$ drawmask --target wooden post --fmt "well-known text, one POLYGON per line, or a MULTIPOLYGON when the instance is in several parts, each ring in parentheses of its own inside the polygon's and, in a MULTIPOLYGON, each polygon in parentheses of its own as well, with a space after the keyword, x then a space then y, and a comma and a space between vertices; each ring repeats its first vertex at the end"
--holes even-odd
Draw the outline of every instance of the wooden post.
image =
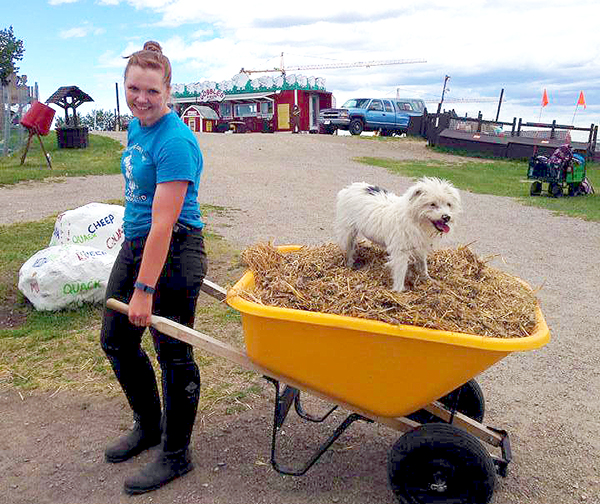
POLYGON ((516 123, 517 118, 515 116, 513 119, 511 134, 511 136, 513 136, 515 135, 516 123))
POLYGON ((23 165, 25 161, 31 141, 32 137, 34 133, 33 130, 30 129, 29 131, 29 135, 27 143, 25 149, 21 158, 21 160, 20 164, 23 165))
POLYGON ((555 138, 555 134, 556 120, 553 120, 552 125, 550 138, 553 139, 555 138))
POLYGON ((44 147, 42 140, 38 132, 36 130, 36 133, 35 133, 38 139, 42 150, 46 159, 49 169, 52 169, 50 158, 49 154, 47 152, 44 147))
POLYGON ((499 120, 499 116, 502 102, 504 90, 502 87, 497 111, 496 120, 495 118, 496 122, 499 120))
POLYGON ((117 107, 116 128, 119 131, 121 131, 121 125, 120 114, 119 103, 118 84, 119 83, 115 83, 116 93, 116 103, 117 107))
POLYGON ((480 110, 478 113, 478 122, 477 131, 480 132, 481 132, 482 128, 482 114, 480 110))
POLYGON ((36 135, 39 141, 42 150, 49 168, 52 169, 50 157, 45 149, 41 138, 39 134, 35 128, 30 128, 32 129, 28 129, 29 135, 27 143, 25 149, 21 158, 21 165, 24 164, 33 135, 36 135))
POLYGON ((517 136, 520 136, 522 122, 522 118, 519 118, 517 133, 517 136))

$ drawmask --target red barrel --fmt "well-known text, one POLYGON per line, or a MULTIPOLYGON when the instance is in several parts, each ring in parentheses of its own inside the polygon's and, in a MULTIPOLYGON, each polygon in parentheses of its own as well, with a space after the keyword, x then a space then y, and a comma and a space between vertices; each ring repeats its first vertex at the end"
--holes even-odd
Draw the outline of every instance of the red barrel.
POLYGON ((55 112, 55 110, 48 106, 38 101, 32 103, 31 108, 25 113, 20 122, 25 127, 31 130, 37 131, 37 133, 44 136, 49 133, 55 112))

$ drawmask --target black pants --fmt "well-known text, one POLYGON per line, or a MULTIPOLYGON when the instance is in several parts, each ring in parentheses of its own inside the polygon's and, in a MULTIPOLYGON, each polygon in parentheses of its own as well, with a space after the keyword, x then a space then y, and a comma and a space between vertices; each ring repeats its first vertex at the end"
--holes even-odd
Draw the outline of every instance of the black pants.
MULTIPOLYGON (((193 358, 193 349, 191 345, 149 328, 162 372, 163 408, 162 413, 155 375, 148 356, 140 345, 145 328, 130 324, 127 316, 105 307, 101 333, 101 345, 109 360, 132 409, 136 420, 144 428, 152 430, 162 427, 163 451, 172 452, 186 449, 189 444, 197 409, 200 387, 199 370, 193 358)), ((152 312, 190 327, 193 327, 196 303, 207 267, 202 231, 179 229, 173 236, 165 265, 157 283, 152 312)), ((106 298, 114 298, 128 303, 132 295, 141 263, 145 237, 124 242, 115 262, 107 285, 106 298)))

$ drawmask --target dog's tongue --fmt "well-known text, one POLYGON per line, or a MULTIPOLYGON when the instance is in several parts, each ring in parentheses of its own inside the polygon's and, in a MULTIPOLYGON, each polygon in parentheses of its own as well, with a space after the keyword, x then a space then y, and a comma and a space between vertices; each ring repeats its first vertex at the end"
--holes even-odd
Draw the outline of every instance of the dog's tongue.
POLYGON ((439 220, 434 222, 435 227, 441 232, 446 233, 448 233, 450 230, 449 226, 442 220, 439 220))

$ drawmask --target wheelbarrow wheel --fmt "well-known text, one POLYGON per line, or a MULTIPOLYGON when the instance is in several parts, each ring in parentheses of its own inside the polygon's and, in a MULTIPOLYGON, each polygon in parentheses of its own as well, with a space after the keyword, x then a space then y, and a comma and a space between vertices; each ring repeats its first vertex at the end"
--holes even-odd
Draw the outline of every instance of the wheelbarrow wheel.
POLYGON ((399 438, 390 452, 388 460, 388 475, 391 488, 399 502, 403 504, 440 504, 444 503, 463 504, 485 504, 489 502, 493 494, 496 479, 494 465, 491 457, 481 443, 471 434, 446 424, 429 424, 421 426, 399 438))
MULTIPOLYGON (((440 399, 439 400, 446 408, 451 409, 455 404, 457 395, 459 391, 458 402, 456 405, 456 410, 474 420, 481 423, 483 420, 485 412, 485 401, 483 392, 476 380, 472 379, 440 399)), ((423 424, 428 423, 443 422, 440 418, 423 409, 407 415, 407 418, 423 424)))
POLYGON ((531 184, 530 189, 530 195, 533 196, 538 196, 541 194, 542 188, 542 183, 539 181, 535 181, 531 184))

